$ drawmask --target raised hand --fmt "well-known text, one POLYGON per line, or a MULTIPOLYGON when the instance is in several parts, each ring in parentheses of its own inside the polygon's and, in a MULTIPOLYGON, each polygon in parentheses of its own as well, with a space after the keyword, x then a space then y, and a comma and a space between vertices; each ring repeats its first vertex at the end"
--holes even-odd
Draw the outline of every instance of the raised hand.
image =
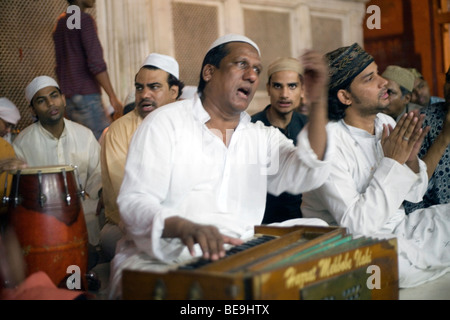
POLYGON ((313 104, 317 102, 327 96, 329 79, 328 66, 325 61, 322 55, 316 52, 312 51, 306 51, 300 59, 304 67, 304 87, 305 91, 306 99, 309 103, 313 104))
POLYGON ((304 83, 303 83, 306 100, 309 105, 310 113, 309 112, 308 131, 309 141, 312 149, 320 160, 324 159, 325 152, 327 145, 327 133, 325 128, 328 121, 328 95, 329 73, 329 69, 322 54, 312 51, 306 51, 300 59, 304 67, 304 83))

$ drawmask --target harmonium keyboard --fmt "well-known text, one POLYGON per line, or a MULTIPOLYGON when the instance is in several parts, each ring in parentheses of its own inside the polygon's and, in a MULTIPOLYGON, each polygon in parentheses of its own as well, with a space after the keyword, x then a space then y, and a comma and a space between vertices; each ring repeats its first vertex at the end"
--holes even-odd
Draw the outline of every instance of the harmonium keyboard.
POLYGON ((376 239, 364 237, 354 237, 343 228, 337 227, 302 226, 287 227, 271 226, 255 226, 255 237, 242 245, 229 249, 225 257, 216 261, 209 261, 200 258, 172 268, 165 272, 155 272, 131 270, 124 270, 122 279, 123 299, 128 300, 196 300, 292 300, 347 299, 378 300, 398 299, 399 290, 398 283, 397 239, 376 239))

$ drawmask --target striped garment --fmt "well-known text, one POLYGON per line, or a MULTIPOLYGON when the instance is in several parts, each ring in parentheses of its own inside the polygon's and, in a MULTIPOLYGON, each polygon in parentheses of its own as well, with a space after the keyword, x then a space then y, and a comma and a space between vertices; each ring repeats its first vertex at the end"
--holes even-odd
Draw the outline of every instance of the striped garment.
POLYGON ((95 79, 95 75, 107 70, 107 67, 103 57, 103 50, 98 37, 96 25, 94 19, 87 13, 81 11, 80 20, 80 29, 70 29, 67 25, 67 20, 71 16, 64 12, 58 18, 53 34, 53 38, 55 46, 56 68, 56 73, 62 92, 69 98, 76 94, 84 95, 89 94, 102 93, 98 83, 95 79))

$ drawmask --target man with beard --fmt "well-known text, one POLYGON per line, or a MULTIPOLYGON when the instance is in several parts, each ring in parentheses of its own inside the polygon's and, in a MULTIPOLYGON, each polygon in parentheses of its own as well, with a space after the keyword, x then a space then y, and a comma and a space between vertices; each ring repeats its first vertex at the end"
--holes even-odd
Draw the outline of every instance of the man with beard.
POLYGON ((441 276, 450 270, 450 251, 448 247, 450 236, 450 204, 436 206, 418 210, 406 215, 402 204, 405 199, 414 202, 420 201, 427 188, 428 180, 426 165, 417 155, 429 127, 422 128, 424 115, 413 112, 406 114, 396 123, 393 118, 383 113, 389 105, 389 97, 387 87, 387 80, 379 75, 377 66, 372 57, 356 43, 351 46, 340 48, 327 54, 331 76, 329 88, 329 117, 334 121, 329 125, 333 131, 338 151, 333 159, 333 169, 327 181, 319 189, 303 194, 302 212, 305 217, 321 218, 331 224, 347 228, 355 236, 361 235, 378 238, 398 238, 399 285, 403 288, 416 286, 441 276))
POLYGON ((20 132, 13 142, 13 146, 17 157, 27 163, 29 167, 35 167, 69 165, 77 166, 77 171, 79 178, 79 183, 85 188, 86 196, 82 202, 89 238, 89 270, 98 263, 97 247, 99 243, 99 236, 100 230, 98 218, 96 212, 101 186, 100 146, 91 130, 84 126, 64 118, 66 104, 65 97, 61 92, 58 84, 53 78, 46 76, 38 76, 25 88, 25 96, 30 105, 32 111, 38 120, 20 132))
MULTIPOLYGON (((216 260, 225 256, 225 245, 237 245, 253 235, 255 225, 260 224, 263 218, 267 190, 276 195, 286 191, 298 193, 319 187, 328 178, 332 144, 326 129, 327 118, 326 91, 328 80, 327 67, 321 55, 309 51, 302 56, 305 73, 305 87, 309 95, 308 100, 313 104, 307 129, 300 133, 297 147, 276 128, 264 126, 261 122, 252 123, 246 111, 258 87, 262 66, 259 48, 253 41, 242 35, 230 34, 219 38, 210 46, 202 64, 197 95, 192 99, 181 100, 156 110, 146 117, 135 133, 130 144, 123 181, 117 201, 126 234, 117 244, 116 254, 111 263, 110 298, 121 298, 122 269, 162 271, 172 267, 174 263, 187 261, 195 257, 216 260)), ((319 219, 296 219, 296 224, 325 224, 319 219)))
POLYGON ((126 159, 131 138, 146 116, 159 107, 175 101, 181 96, 184 85, 179 79, 179 66, 176 60, 169 56, 156 53, 152 53, 145 60, 135 77, 135 109, 113 122, 107 130, 102 140, 101 160, 103 189, 102 194, 106 220, 101 232, 101 245, 107 261, 113 258, 117 241, 122 237, 123 233, 120 227, 120 216, 116 201, 123 178, 126 159))
MULTIPOLYGON (((277 128, 296 145, 298 135, 307 122, 307 117, 295 110, 300 106, 303 93, 303 68, 300 62, 294 58, 279 58, 270 64, 268 70, 268 81, 266 87, 270 100, 270 104, 262 111, 252 116, 252 122, 261 121, 267 126, 273 126, 277 128)), ((264 224, 282 221, 295 218, 302 218, 300 207, 302 194, 291 194, 286 192, 276 196, 269 193, 267 195, 265 213, 262 223, 264 224)))

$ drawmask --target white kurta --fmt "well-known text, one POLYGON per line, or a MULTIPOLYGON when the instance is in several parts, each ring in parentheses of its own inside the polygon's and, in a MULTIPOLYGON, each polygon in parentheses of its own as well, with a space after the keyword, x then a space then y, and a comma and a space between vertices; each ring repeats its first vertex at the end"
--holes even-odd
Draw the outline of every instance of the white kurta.
POLYGON ((414 212, 407 216, 402 205, 404 200, 415 202, 420 201, 427 188, 428 183, 425 163, 420 160, 420 173, 416 174, 406 166, 384 156, 381 145, 382 123, 388 123, 395 127, 395 123, 392 118, 380 113, 375 120, 375 137, 364 130, 346 125, 343 121, 328 124, 335 134, 337 148, 333 162, 332 172, 325 184, 316 190, 303 194, 302 212, 304 217, 314 217, 323 219, 329 223, 347 227, 352 234, 357 235, 386 237, 396 235, 399 245, 400 285, 405 287, 415 286, 437 277, 448 271, 450 267, 450 204, 437 206, 414 212))
MULTIPOLYGON (((179 101, 159 108, 146 117, 132 138, 125 169, 125 174, 118 199, 121 218, 127 231, 126 239, 119 241, 112 267, 112 290, 119 282, 122 266, 139 268, 140 262, 152 259, 170 262, 188 255, 185 246, 177 239, 161 239, 165 219, 175 215, 203 224, 214 224, 222 233, 235 237, 245 238, 252 235, 254 226, 260 224, 264 214, 267 191, 277 194, 286 191, 296 194, 319 187, 326 179, 329 174, 332 144, 329 139, 325 161, 320 161, 310 147, 306 129, 299 133, 298 148, 276 128, 264 126, 261 122, 251 123, 249 114, 243 113, 239 124, 232 136, 228 148, 206 125, 209 117, 198 96, 193 99, 179 101)), ((299 222, 324 225, 324 221, 303 219, 299 222)))
POLYGON ((88 230, 89 242, 93 245, 97 245, 99 241, 99 234, 100 230, 96 213, 98 198, 98 192, 101 186, 100 146, 91 130, 79 124, 64 118, 65 127, 61 137, 57 139, 38 122, 34 123, 23 130, 15 139, 13 144, 17 157, 27 162, 28 166, 35 167, 69 165, 77 166, 79 181, 89 196, 82 203, 88 230))

